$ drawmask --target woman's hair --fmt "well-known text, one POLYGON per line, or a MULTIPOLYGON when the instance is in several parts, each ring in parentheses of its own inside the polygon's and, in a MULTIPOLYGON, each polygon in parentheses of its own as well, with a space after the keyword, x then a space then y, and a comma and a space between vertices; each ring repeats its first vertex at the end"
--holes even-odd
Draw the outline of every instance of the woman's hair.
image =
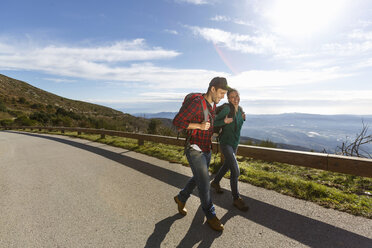
POLYGON ((239 94, 238 90, 233 88, 229 88, 228 92, 227 93, 227 97, 229 97, 229 95, 233 92, 237 92, 239 94))

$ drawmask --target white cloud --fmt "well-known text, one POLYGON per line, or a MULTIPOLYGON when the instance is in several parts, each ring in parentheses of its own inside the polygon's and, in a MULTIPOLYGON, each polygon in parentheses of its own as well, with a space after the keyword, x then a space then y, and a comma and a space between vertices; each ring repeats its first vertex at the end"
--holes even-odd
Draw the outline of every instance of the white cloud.
POLYGON ((219 22, 222 21, 227 22, 225 21, 229 21, 232 19, 229 17, 218 15, 216 15, 216 16, 210 19, 210 20, 219 22))
POLYGON ((74 83, 78 81, 76 80, 69 79, 59 78, 43 78, 43 80, 52 81, 52 82, 61 83, 74 83))
MULTIPOLYGON (((140 93, 134 97, 141 100, 141 102, 151 103, 168 102, 176 102, 178 103, 184 99, 184 97, 190 92, 166 92, 162 91, 164 92, 150 92, 140 93)), ((133 103, 133 98, 129 97, 129 98, 125 97, 127 98, 115 99, 88 99, 86 100, 90 102, 101 103, 113 103, 117 104, 124 103, 133 103)), ((207 88, 208 83, 206 81, 205 83, 205 91, 207 88)))
POLYGON ((372 21, 366 20, 359 20, 358 23, 358 25, 364 28, 372 26, 372 21))
POLYGON ((248 26, 254 27, 255 25, 251 22, 241 20, 237 19, 235 19, 232 21, 236 24, 248 26))
MULTIPOLYGON (((351 76, 335 67, 313 70, 255 70, 245 71, 233 76, 224 72, 200 69, 177 69, 169 67, 160 67, 148 62, 134 63, 134 61, 143 60, 171 58, 177 56, 177 52, 165 50, 160 48, 147 48, 143 40, 138 40, 120 42, 110 46, 103 46, 84 48, 64 46, 29 47, 0 43, 0 46, 10 48, 4 52, 0 53, 0 69, 33 70, 63 77, 91 79, 95 80, 134 83, 136 82, 144 87, 150 87, 164 89, 173 89, 192 88, 205 90, 199 83, 203 82, 207 85, 211 78, 218 76, 226 76, 229 82, 240 89, 250 89, 314 83, 351 76), (130 65, 123 66, 113 62, 126 62, 130 65)), ((254 41, 256 37, 231 35, 230 33, 214 29, 197 29, 208 39, 214 40, 214 42, 238 49, 248 49, 243 42, 248 41, 254 41)))
POLYGON ((263 89, 255 89, 253 94, 252 89, 248 90, 244 88, 241 90, 241 100, 248 101, 312 101, 316 102, 327 101, 332 101, 347 102, 351 103, 357 101, 371 101, 372 90, 360 91, 354 90, 340 90, 336 89, 332 91, 328 90, 309 90, 305 91, 297 89, 298 90, 293 89, 290 91, 287 89, 277 89, 273 88, 263 89))
POLYGON ((40 63, 46 62, 46 63, 54 61, 55 63, 62 62, 65 58, 71 62, 75 61, 98 62, 114 62, 137 61, 163 59, 173 58, 181 54, 178 52, 155 47, 151 48, 147 47, 143 39, 137 39, 130 41, 123 41, 117 42, 111 45, 103 46, 80 47, 48 45, 44 47, 32 44, 11 44, 0 41, 0 47, 8 48, 0 53, 0 57, 9 59, 9 63, 16 62, 35 60, 35 63, 38 59, 45 60, 40 63))
POLYGON ((360 40, 372 40, 372 32, 368 31, 360 30, 362 29, 359 29, 352 31, 352 33, 348 35, 348 37, 353 39, 360 40))
POLYGON ((362 54, 368 52, 372 51, 372 40, 368 41, 358 42, 335 43, 331 43, 323 45, 321 49, 323 53, 331 55, 340 56, 357 56, 364 55, 362 54))
POLYGON ((277 46, 277 40, 275 36, 271 35, 265 35, 257 36, 236 34, 225 31, 218 29, 210 28, 190 27, 194 33, 194 34, 199 35, 206 40, 211 42, 217 45, 223 46, 230 50, 237 51, 242 53, 255 54, 278 53, 278 54, 287 52, 287 49, 282 49, 277 46))
POLYGON ((0 41, 0 47, 4 47, 9 48, 4 52, 0 52, 0 69, 9 70, 26 70, 42 72, 57 76, 89 79, 93 80, 127 82, 131 83, 136 82, 141 82, 144 87, 152 87, 165 89, 174 88, 200 88, 200 82, 208 82, 217 75, 224 76, 228 76, 228 74, 215 71, 196 69, 175 69, 167 67, 160 67, 148 62, 136 63, 134 61, 146 61, 158 59, 166 59, 178 56, 178 52, 165 50, 160 48, 147 48, 143 39, 135 39, 137 40, 119 42, 109 46, 84 47, 56 46, 49 45, 44 47, 21 44, 16 45, 4 43, 0 41), (125 66, 118 63, 128 62, 130 64, 125 66))
POLYGON ((319 83, 329 80, 348 77, 352 75, 344 72, 343 72, 338 68, 325 68, 327 69, 313 70, 256 70, 246 71, 234 76, 230 76, 229 81, 233 87, 237 87, 239 89, 252 89, 283 86, 308 84, 319 83))
POLYGON ((178 32, 175 30, 173 30, 165 29, 164 32, 176 35, 178 35, 178 32))
MULTIPOLYGON (((323 136, 318 133, 316 132, 308 132, 307 135, 308 137, 323 136)), ((326 136, 324 136, 324 137, 328 137, 326 136)))
POLYGON ((367 59, 358 63, 354 65, 355 68, 360 69, 372 67, 372 57, 371 59, 367 59))
POLYGON ((0 69, 9 70, 30 70, 42 72, 65 77, 72 77, 88 79, 127 82, 143 82, 147 85, 166 88, 171 87, 179 88, 187 86, 192 87, 198 87, 201 80, 208 83, 211 77, 218 75, 225 76, 228 74, 214 71, 191 69, 176 69, 156 66, 149 62, 141 63, 133 63, 136 61, 146 61, 158 59, 166 59, 178 56, 178 52, 157 48, 147 48, 143 39, 135 39, 137 40, 119 42, 109 46, 82 47, 60 46, 49 45, 45 47, 21 44, 13 44, 5 43, 0 41, 0 47, 4 47, 8 49, 0 51, 0 69), (119 64, 125 62, 131 64, 124 66, 119 64), (168 84, 173 81, 173 86, 168 84))
MULTIPOLYGON (((245 34, 233 33, 219 29, 213 28, 206 28, 194 26, 190 28, 195 35, 199 36, 207 41, 232 51, 236 51, 245 54, 254 54, 269 55, 275 59, 279 59, 282 61, 298 63, 316 66, 320 63, 327 66, 336 65, 344 62, 352 56, 357 58, 371 52, 372 50, 372 32, 368 32, 360 30, 355 30, 347 35, 342 35, 345 39, 341 42, 318 44, 309 47, 309 45, 302 46, 292 46, 281 37, 274 34, 268 34, 257 32, 250 34, 245 34)), ((220 16, 215 16, 214 20, 229 21, 228 17, 220 16)))
POLYGON ((254 26, 253 23, 237 19, 233 19, 229 17, 220 15, 216 15, 215 17, 211 18, 210 19, 210 20, 218 22, 230 22, 241 25, 250 26, 254 26))

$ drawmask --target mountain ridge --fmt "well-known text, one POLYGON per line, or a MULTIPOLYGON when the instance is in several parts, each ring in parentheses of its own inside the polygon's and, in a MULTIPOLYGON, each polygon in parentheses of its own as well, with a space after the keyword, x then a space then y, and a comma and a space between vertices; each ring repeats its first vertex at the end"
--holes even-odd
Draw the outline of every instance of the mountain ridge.
POLYGON ((46 91, 19 80, 8 77, 0 73, 0 98, 2 98, 4 102, 11 102, 12 98, 19 99, 22 97, 29 100, 33 104, 41 104, 62 107, 67 110, 77 112, 91 114, 103 115, 112 114, 123 114, 123 112, 107 107, 96 104, 66 98, 46 91))
MULTIPOLYGON (((136 117, 118 110, 96 104, 70 99, 51 93, 33 86, 25 82, 0 74, 0 125, 4 126, 19 125, 31 126, 36 125, 75 126, 91 128, 102 128, 115 130, 141 132, 146 132, 150 121, 144 118, 136 117)), ((163 131, 167 128, 161 122, 158 127, 163 131)))

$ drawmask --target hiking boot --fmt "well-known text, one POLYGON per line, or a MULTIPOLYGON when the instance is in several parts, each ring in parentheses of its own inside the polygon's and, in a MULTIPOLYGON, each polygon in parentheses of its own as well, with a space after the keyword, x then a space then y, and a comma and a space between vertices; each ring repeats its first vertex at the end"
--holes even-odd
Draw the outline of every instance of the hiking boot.
POLYGON ((220 231, 220 232, 224 230, 224 226, 223 225, 220 221, 215 215, 213 218, 209 219, 207 219, 207 222, 212 229, 216 231, 220 231))
POLYGON ((213 181, 212 181, 210 185, 211 187, 215 189, 216 193, 221 194, 223 193, 223 191, 221 187, 220 188, 220 184, 213 181))
POLYGON ((181 202, 178 198, 178 196, 176 196, 175 195, 174 200, 177 204, 178 206, 178 210, 181 215, 186 216, 187 212, 187 209, 185 207, 185 203, 181 202))
POLYGON ((249 210, 249 208, 245 203, 242 198, 239 197, 239 198, 234 199, 233 204, 235 207, 242 211, 246 211, 245 212, 249 210))

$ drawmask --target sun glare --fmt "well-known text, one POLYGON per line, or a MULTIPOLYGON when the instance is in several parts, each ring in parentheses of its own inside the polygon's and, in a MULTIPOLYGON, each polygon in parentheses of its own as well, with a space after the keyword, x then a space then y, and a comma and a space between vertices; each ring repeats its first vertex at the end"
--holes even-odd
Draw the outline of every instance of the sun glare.
POLYGON ((266 7, 265 16, 269 20, 270 24, 273 28, 273 31, 279 34, 287 36, 298 37, 311 36, 323 32, 338 20, 346 6, 346 0, 277 0, 275 1, 270 1, 271 5, 266 7))

